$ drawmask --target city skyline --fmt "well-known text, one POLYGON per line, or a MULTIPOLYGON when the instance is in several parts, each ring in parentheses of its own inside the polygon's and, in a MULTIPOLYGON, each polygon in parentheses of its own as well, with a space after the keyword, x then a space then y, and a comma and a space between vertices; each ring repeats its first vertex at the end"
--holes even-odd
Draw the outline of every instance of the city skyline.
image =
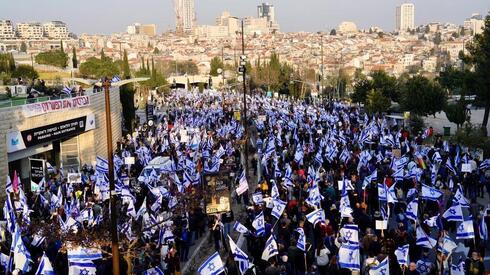
MULTIPOLYGON (((281 25, 281 31, 287 32, 329 30, 336 27, 343 21, 354 21, 361 30, 375 25, 387 31, 395 30, 395 8, 405 2, 415 3, 415 26, 431 22, 452 23, 462 25, 464 20, 476 12, 486 16, 490 10, 490 2, 482 0, 467 1, 461 0, 454 0, 449 3, 441 0, 416 0, 412 1, 374 0, 361 1, 355 0, 349 0, 336 2, 332 0, 309 0, 305 2, 290 0, 249 1, 229 0, 220 0, 220 5, 216 5, 216 0, 200 0, 196 2, 197 25, 214 24, 215 18, 225 10, 236 16, 257 16, 257 5, 267 1, 275 6, 277 22, 281 25), (303 18, 300 14, 309 14, 303 18)), ((0 15, 0 19, 10 19, 16 23, 22 22, 60 20, 67 23, 71 31, 78 34, 85 33, 93 33, 106 34, 125 31, 126 26, 135 22, 157 24, 159 33, 175 29, 175 14, 172 0, 143 0, 135 2, 125 0, 119 1, 102 1, 88 0, 81 3, 66 3, 53 0, 39 1, 28 0, 4 3, 0 15), (105 13, 108 19, 103 21, 105 13), (117 12, 116 16, 111 12, 117 12)))

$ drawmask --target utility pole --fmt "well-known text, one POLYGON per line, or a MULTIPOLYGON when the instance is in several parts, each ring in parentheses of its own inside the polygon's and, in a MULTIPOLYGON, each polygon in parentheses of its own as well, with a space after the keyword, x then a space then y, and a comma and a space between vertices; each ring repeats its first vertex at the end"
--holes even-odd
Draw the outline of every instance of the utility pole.
POLYGON ((245 175, 247 178, 248 170, 248 137, 247 116, 247 112, 246 83, 246 59, 245 52, 244 29, 244 21, 242 17, 241 22, 241 36, 242 50, 241 63, 241 67, 243 74, 243 114, 242 121, 244 129, 245 135, 244 133, 245 139, 244 149, 245 161, 245 175))
POLYGON ((117 223, 117 213, 115 197, 114 169, 113 156, 113 149, 112 126, 111 116, 110 99, 110 88, 111 84, 109 79, 106 77, 104 81, 103 85, 105 92, 105 112, 106 124, 107 146, 108 170, 108 175, 110 190, 110 201, 111 219, 110 226, 112 245, 112 265, 113 275, 120 275, 119 254, 119 249, 117 223))
POLYGON ((323 93, 323 89, 324 71, 324 59, 323 42, 323 35, 320 31, 320 35, 321 41, 320 40, 321 48, 321 73, 320 88, 319 94, 321 95, 323 93))

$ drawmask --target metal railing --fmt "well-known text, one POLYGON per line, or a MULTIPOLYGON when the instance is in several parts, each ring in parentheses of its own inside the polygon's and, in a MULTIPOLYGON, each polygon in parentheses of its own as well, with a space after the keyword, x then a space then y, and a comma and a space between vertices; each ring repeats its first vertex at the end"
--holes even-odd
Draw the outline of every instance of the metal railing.
POLYGON ((0 108, 6 108, 25 105, 35 103, 62 99, 66 98, 70 98, 71 97, 65 94, 60 94, 60 96, 47 96, 32 98, 16 98, 12 99, 0 100, 0 108))

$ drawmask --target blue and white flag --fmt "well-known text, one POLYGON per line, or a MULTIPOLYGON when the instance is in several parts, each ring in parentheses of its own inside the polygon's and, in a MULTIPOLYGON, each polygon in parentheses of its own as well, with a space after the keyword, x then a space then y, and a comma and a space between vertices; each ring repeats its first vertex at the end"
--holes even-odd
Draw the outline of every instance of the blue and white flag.
POLYGON ((256 236, 260 236, 264 235, 265 231, 265 222, 263 212, 262 212, 258 215, 257 215, 252 223, 252 225, 255 229, 256 230, 255 234, 256 236))
POLYGON ((164 272, 160 269, 161 268, 157 266, 152 268, 146 270, 146 271, 143 272, 143 275, 164 275, 164 272))
POLYGON ((479 167, 480 170, 488 170, 490 167, 490 159, 484 159, 486 160, 482 161, 479 167))
POLYGON ((354 224, 347 224, 341 229, 340 230, 340 235, 344 238, 347 243, 352 244, 359 244, 359 232, 358 225, 354 224))
POLYGON ((272 234, 271 234, 267 240, 265 246, 261 259, 265 261, 267 261, 272 257, 276 255, 278 255, 278 246, 272 234))
POLYGON ((77 261, 69 261, 69 275, 96 275, 96 265, 91 261, 93 260, 85 260, 83 261, 79 260, 77 261))
POLYGON ((68 249, 67 251, 68 257, 68 261, 71 262, 84 261, 91 260, 89 261, 101 259, 102 258, 102 254, 100 250, 99 249, 87 248, 78 247, 76 248, 68 249))
POLYGON ((460 264, 454 265, 456 264, 451 264, 451 268, 450 266, 451 271, 451 275, 464 275, 466 274, 465 269, 465 261, 463 259, 458 263, 460 264))
POLYGON ((344 179, 343 184, 341 196, 339 209, 341 214, 341 217, 352 217, 352 215, 351 215, 353 211, 351 207, 349 198, 347 193, 346 182, 344 179))
POLYGON ((417 226, 416 231, 416 245, 418 245, 427 248, 432 249, 437 245, 437 241, 431 237, 419 226, 417 226))
POLYGON ((108 173, 109 169, 109 165, 107 160, 99 156, 97 156, 96 159, 96 171, 100 173, 108 173))
POLYGON ((340 248, 338 253, 339 255, 339 264, 341 268, 346 268, 352 270, 360 270, 360 261, 359 246, 358 244, 354 245, 355 244, 342 244, 340 248))
POLYGON ((389 262, 389 258, 387 257, 376 266, 371 267, 371 268, 369 271, 369 275, 389 275, 390 273, 389 262))
POLYGON ((49 259, 46 255, 44 252, 40 262, 37 270, 35 274, 38 275, 55 275, 53 268, 49 259))
POLYGON ((296 151, 294 157, 294 161, 299 164, 302 164, 303 160, 304 154, 303 148, 301 144, 297 144, 296 151))
POLYGON ((422 191, 421 195, 422 199, 425 199, 434 201, 438 200, 438 198, 442 196, 442 192, 432 187, 430 187, 424 184, 422 184, 422 191))
MULTIPOLYGON (((489 235, 486 222, 484 217, 482 217, 479 224, 479 234, 481 239, 483 240, 487 240, 489 239, 489 235)), ((488 209, 487 210, 488 212, 488 209)))
POLYGON ((457 202, 459 204, 463 207, 469 207, 470 205, 469 201, 465 197, 462 190, 462 186, 460 185, 459 185, 453 199, 453 202, 457 202))
POLYGON ((299 233, 299 236, 297 242, 297 248, 298 248, 304 252, 306 252, 306 239, 305 234, 303 228, 299 227, 295 230, 295 231, 299 233))
POLYGON ((318 222, 323 222, 324 220, 324 214, 323 209, 318 209, 314 211, 313 211, 306 215, 307 220, 315 226, 318 222))
POLYGON ((378 193, 378 197, 379 201, 387 201, 387 194, 386 185, 383 183, 378 183, 377 186, 378 193))
POLYGON ((414 198, 407 206, 407 208, 405 213, 407 218, 413 220, 413 221, 417 221, 418 209, 418 198, 414 198))
POLYGON ((463 221, 463 217, 462 208, 460 204, 458 203, 456 203, 445 211, 442 216, 448 221, 463 221))
POLYGON ((456 239, 473 239, 475 236, 473 222, 472 220, 469 220, 461 222, 457 229, 456 239))
POLYGON ((121 81, 121 79, 118 75, 114 75, 112 79, 111 78, 111 83, 113 83, 121 81))
POLYGON ((198 272, 202 275, 216 275, 220 274, 225 271, 225 269, 222 261, 218 252, 216 252, 210 257, 199 267, 198 272))
POLYGON ((26 273, 30 271, 31 267, 31 263, 32 261, 31 256, 24 244, 20 233, 20 229, 16 226, 15 232, 13 237, 12 242, 13 262, 14 264, 16 269, 20 269, 22 272, 26 273))
POLYGON ((252 195, 252 199, 254 203, 258 205, 263 203, 264 202, 262 193, 261 192, 257 192, 253 194, 252 195))
POLYGON ((66 94, 67 95, 71 96, 72 90, 72 89, 66 86, 64 86, 63 90, 62 88, 62 93, 66 94))
POLYGON ((228 235, 229 244, 230 246, 230 250, 234 257, 234 259, 238 264, 239 270, 242 275, 246 273, 246 272, 250 267, 250 263, 248 255, 238 247, 231 237, 228 235))
POLYGON ((432 228, 433 227, 438 227, 441 231, 442 229, 442 223, 440 215, 436 215, 436 216, 431 217, 425 220, 424 219, 424 223, 428 226, 432 228))
POLYGON ((397 248, 394 253, 397 258, 399 265, 402 266, 408 267, 409 259, 409 244, 407 244, 397 248))
POLYGON ((440 239, 440 240, 438 244, 439 246, 438 250, 445 254, 449 256, 457 247, 457 244, 447 235, 440 239))
POLYGON ((279 199, 273 199, 273 208, 271 212, 271 215, 275 217, 276 219, 280 219, 281 216, 283 212, 286 207, 287 203, 279 199))
POLYGON ((234 229, 235 230, 239 232, 244 234, 249 233, 249 230, 243 225, 239 222, 237 221, 235 221, 235 223, 233 227, 234 229))
POLYGON ((277 185, 276 185, 275 181, 271 180, 272 184, 271 193, 271 197, 274 199, 278 199, 280 195, 278 189, 277 185))

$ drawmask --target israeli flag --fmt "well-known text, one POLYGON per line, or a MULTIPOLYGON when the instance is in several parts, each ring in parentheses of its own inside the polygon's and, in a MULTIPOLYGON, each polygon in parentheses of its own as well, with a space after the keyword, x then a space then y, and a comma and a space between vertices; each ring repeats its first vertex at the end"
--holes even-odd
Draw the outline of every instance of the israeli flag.
POLYGON ((157 266, 152 268, 146 270, 146 271, 143 272, 143 275, 164 275, 164 272, 157 266))
POLYGON ((54 168, 50 163, 46 161, 46 167, 49 174, 53 174, 56 173, 56 172, 54 168))
POLYGON ((459 185, 453 199, 453 202, 457 202, 459 204, 463 207, 469 207, 470 205, 469 201, 465 197, 463 194, 462 187, 463 186, 459 185))
POLYGON ((28 273, 31 269, 30 263, 32 262, 31 256, 24 244, 22 238, 20 234, 20 230, 16 225, 16 227, 12 242, 13 249, 11 249, 13 253, 13 262, 15 266, 16 269, 20 269, 23 273, 28 273))
POLYGON ((82 260, 78 261, 69 261, 69 275, 96 275, 96 265, 91 261, 93 260, 88 260, 80 261, 82 260))
POLYGON ((272 234, 271 234, 267 240, 265 246, 261 259, 265 261, 267 261, 272 257, 276 255, 278 255, 278 246, 272 234))
POLYGON ((425 220, 424 219, 424 223, 428 226, 432 228, 433 227, 439 227, 438 225, 440 218, 440 216, 438 215, 431 217, 425 220))
POLYGON ((111 79, 111 83, 113 83, 121 81, 121 78, 117 75, 113 76, 113 78, 111 79))
POLYGON ((260 236, 264 235, 265 231, 265 222, 263 212, 262 212, 258 215, 257 215, 252 223, 252 225, 256 230, 255 234, 257 235, 255 236, 260 236))
POLYGON ((463 221, 463 217, 462 208, 460 204, 458 203, 452 206, 445 211, 442 216, 448 221, 463 221))
POLYGON ((438 250, 447 255, 450 255, 457 247, 456 243, 447 235, 442 238, 441 238, 439 242, 439 246, 438 250))
POLYGON ((65 95, 71 96, 72 90, 72 89, 66 86, 64 86, 63 90, 62 88, 62 93, 67 94, 65 95))
MULTIPOLYGON (((480 238, 483 240, 487 240, 489 239, 489 235, 486 223, 484 217, 482 217, 479 224, 479 230, 480 238)), ((488 212, 488 209, 487 210, 488 212)))
POLYGON ((340 248, 338 253, 339 255, 339 263, 341 268, 346 268, 352 270, 360 270, 360 263, 359 246, 357 243, 356 245, 352 244, 342 244, 340 248))
POLYGON ((225 271, 225 269, 222 261, 218 252, 216 252, 210 257, 199 267, 198 272, 202 275, 216 275, 220 274, 225 271))
POLYGON ((279 199, 273 199, 273 208, 271 214, 273 216, 277 219, 281 219, 280 218, 283 212, 286 207, 287 203, 279 199))
POLYGON ((102 254, 100 250, 98 249, 91 248, 75 247, 77 248, 72 248, 67 250, 68 258, 68 262, 84 261, 88 260, 92 261, 93 260, 97 260, 102 258, 102 254))
POLYGON ((429 236, 429 235, 425 233, 425 231, 419 226, 417 226, 416 231, 416 245, 418 245, 427 248, 432 249, 437 245, 437 241, 429 236))
POLYGON ((451 264, 451 275, 465 275, 465 261, 463 260, 461 260, 459 264, 455 265, 456 264, 451 264))
POLYGON ((318 222, 320 222, 324 221, 324 214, 322 209, 318 209, 306 215, 307 220, 315 226, 318 222))
POLYGON ((473 222, 472 220, 468 220, 460 223, 460 224, 457 228, 456 240, 457 239, 473 239, 475 236, 473 224, 473 222))
POLYGON ((387 256, 383 261, 376 266, 371 267, 371 268, 369 271, 369 275, 388 275, 390 274, 389 263, 389 259, 387 256))
POLYGON ((341 196, 339 209, 341 214, 341 217, 352 217, 352 215, 351 215, 353 211, 351 207, 349 198, 347 193, 346 186, 346 181, 343 181, 342 195, 341 196))
POLYGON ((238 247, 231 237, 228 234, 228 238, 231 252, 233 254, 234 258, 234 259, 238 264, 240 272, 242 275, 246 273, 250 266, 250 263, 248 255, 238 247))
POLYGON ((55 275, 53 268, 49 259, 46 255, 44 252, 40 262, 37 270, 35 274, 38 275, 55 275))
POLYGON ((306 239, 305 234, 303 228, 300 227, 295 230, 295 231, 299 233, 299 236, 297 242, 297 247, 303 251, 304 252, 306 252, 306 239))
POLYGON ((479 167, 480 170, 488 170, 490 167, 490 159, 486 159, 482 162, 481 163, 479 167))
POLYGON ((297 144, 296 151, 294 157, 294 161, 299 164, 302 164, 304 155, 303 148, 301 144, 297 144))
POLYGON ((407 206, 407 208, 405 213, 407 218, 413 220, 413 221, 417 221, 418 209, 418 198, 414 198, 407 206))
POLYGON ((261 192, 257 192, 253 194, 252 195, 252 199, 254 203, 258 205, 263 203, 264 202, 262 193, 261 192))
POLYGON ((421 195, 422 199, 425 199, 434 201, 438 200, 438 198, 442 196, 442 192, 434 188, 428 186, 424 184, 422 184, 422 191, 421 195))
POLYGON ((108 173, 109 169, 109 165, 107 160, 99 156, 97 156, 96 159, 96 171, 100 173, 108 173))
POLYGON ((358 225, 354 224, 346 224, 340 231, 341 236, 344 238, 347 243, 352 244, 359 244, 359 236, 358 225))
POLYGON ((280 195, 278 189, 277 185, 276 185, 275 181, 270 180, 272 181, 271 196, 274 199, 278 199, 280 195))
POLYGON ((244 234, 249 233, 249 230, 243 225, 239 222, 237 221, 235 221, 235 223, 233 227, 233 229, 239 232, 244 234))
POLYGON ((308 198, 305 200, 307 204, 308 204, 313 207, 319 208, 321 206, 321 202, 323 198, 323 197, 320 193, 318 186, 319 185, 315 185, 315 187, 310 188, 308 198))
POLYGON ((409 244, 407 244, 403 246, 397 248, 394 253, 397 258, 398 262, 400 266, 404 266, 408 267, 409 259, 409 244))

